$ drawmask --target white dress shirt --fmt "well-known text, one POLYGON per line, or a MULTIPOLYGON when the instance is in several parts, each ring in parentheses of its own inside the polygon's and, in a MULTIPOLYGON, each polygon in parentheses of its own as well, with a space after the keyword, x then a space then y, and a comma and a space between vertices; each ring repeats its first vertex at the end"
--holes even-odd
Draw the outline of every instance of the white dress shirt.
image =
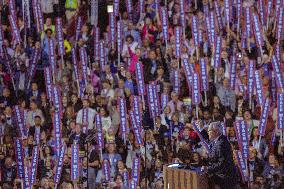
MULTIPOLYGON (((94 121, 96 113, 97 113, 96 110, 95 110, 91 108, 87 108, 88 110, 88 129, 93 129, 94 127, 94 121)), ((83 109, 79 110, 79 111, 76 118, 76 123, 79 124, 83 124, 83 110, 85 109, 83 109)))

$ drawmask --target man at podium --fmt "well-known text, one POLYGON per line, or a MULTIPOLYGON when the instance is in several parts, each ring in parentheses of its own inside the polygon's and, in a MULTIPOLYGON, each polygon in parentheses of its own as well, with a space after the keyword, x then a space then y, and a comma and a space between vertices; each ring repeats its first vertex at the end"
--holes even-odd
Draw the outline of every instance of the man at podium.
POLYGON ((216 186, 216 185, 220 188, 222 189, 226 189, 230 188, 231 189, 236 188, 237 182, 237 173, 234 167, 233 156, 231 147, 229 141, 228 141, 226 136, 222 135, 222 130, 220 124, 217 122, 213 122, 215 123, 211 123, 208 129, 209 138, 210 142, 209 145, 208 162, 208 166, 204 166, 200 169, 207 173, 208 173, 210 181, 211 182, 216 186))

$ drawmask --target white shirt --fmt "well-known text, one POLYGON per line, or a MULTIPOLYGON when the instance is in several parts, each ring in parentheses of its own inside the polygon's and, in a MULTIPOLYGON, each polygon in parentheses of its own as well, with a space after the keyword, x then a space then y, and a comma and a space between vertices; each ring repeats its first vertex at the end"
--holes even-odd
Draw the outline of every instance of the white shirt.
MULTIPOLYGON (((97 113, 96 110, 95 110, 91 108, 87 108, 88 110, 88 129, 93 129, 94 127, 94 121, 96 113, 97 113)), ((79 124, 83 124, 83 109, 79 110, 79 111, 76 118, 76 123, 79 124)))
POLYGON ((101 92, 101 94, 102 96, 107 97, 114 98, 114 90, 112 89, 103 89, 101 92))
POLYGON ((42 12, 45 13, 52 13, 54 12, 53 7, 54 4, 58 4, 58 0, 42 0, 40 1, 42 12))
POLYGON ((128 51, 128 47, 129 47, 133 54, 134 52, 135 54, 135 50, 138 45, 138 43, 137 42, 133 42, 129 45, 126 43, 123 44, 122 56, 125 57, 129 52, 128 51))

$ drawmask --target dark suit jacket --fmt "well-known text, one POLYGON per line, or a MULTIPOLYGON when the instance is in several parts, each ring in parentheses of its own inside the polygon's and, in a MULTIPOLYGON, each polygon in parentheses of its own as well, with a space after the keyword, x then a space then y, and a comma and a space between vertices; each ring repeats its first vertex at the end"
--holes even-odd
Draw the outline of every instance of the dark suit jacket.
POLYGON ((154 81, 157 75, 157 70, 158 66, 162 66, 162 65, 157 59, 156 62, 156 69, 153 75, 151 72, 152 66, 152 61, 149 59, 145 59, 141 62, 143 62, 144 70, 144 78, 146 83, 148 83, 150 81, 154 81))
MULTIPOLYGON (((35 136, 35 130, 36 130, 35 126, 31 126, 29 129, 28 134, 29 135, 35 136)), ((47 131, 47 127, 45 126, 40 126, 40 132, 45 131, 47 131)))
MULTIPOLYGON (((87 136, 86 134, 82 133, 80 133, 79 139, 78 143, 80 147, 80 150, 85 150, 84 143, 85 145, 85 139, 87 136)), ((76 135, 78 134, 74 133, 69 137, 69 143, 70 145, 73 144, 75 139, 76 139, 76 135)))
MULTIPOLYGON (((39 89, 35 100, 38 105, 40 102, 40 98, 41 92, 39 89)), ((27 96, 28 97, 27 101, 28 99, 28 102, 33 95, 33 91, 31 89, 27 96)), ((30 85, 31 85, 31 84, 30 83, 30 85)))
POLYGON ((210 149, 208 157, 208 172, 211 177, 212 175, 212 179, 214 183, 218 185, 222 188, 229 188, 236 185, 236 176, 237 174, 235 169, 234 166, 233 156, 230 144, 226 137, 222 135, 216 140, 218 141, 212 141, 210 144, 210 149))
MULTIPOLYGON (((21 72, 19 71, 17 72, 16 72, 14 77, 16 90, 18 91, 19 90, 20 76, 21 72)), ((26 71, 25 76, 25 87, 24 85, 26 91, 28 83, 29 78, 28 80, 28 75, 26 71)))

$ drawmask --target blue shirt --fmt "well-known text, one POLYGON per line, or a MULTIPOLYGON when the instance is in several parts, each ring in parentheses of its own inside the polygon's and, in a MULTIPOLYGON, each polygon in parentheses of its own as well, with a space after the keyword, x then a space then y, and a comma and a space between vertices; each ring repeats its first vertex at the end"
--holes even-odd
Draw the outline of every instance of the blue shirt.
POLYGON ((132 80, 128 81, 130 80, 126 80, 125 83, 125 88, 128 88, 130 90, 131 94, 134 94, 134 85, 132 80))

